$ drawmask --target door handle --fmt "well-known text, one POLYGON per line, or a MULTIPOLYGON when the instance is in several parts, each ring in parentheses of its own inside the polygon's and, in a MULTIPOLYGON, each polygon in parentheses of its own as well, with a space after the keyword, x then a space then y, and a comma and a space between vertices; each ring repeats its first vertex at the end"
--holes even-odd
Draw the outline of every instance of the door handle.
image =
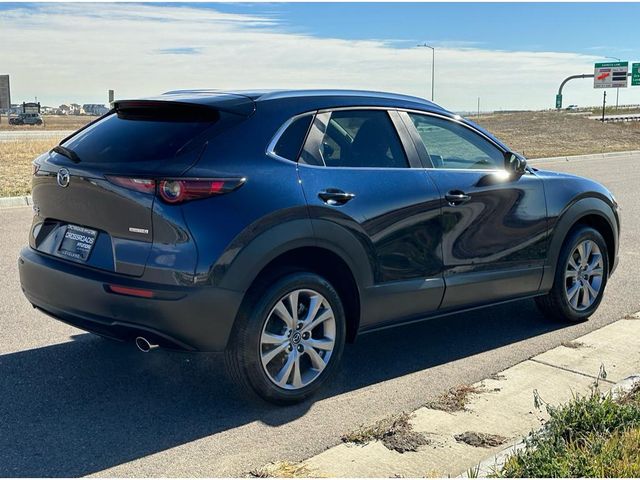
POLYGON ((468 201, 471 197, 462 191, 458 190, 453 190, 448 192, 445 196, 445 200, 447 201, 450 206, 455 206, 460 205, 468 201))
POLYGON ((318 197, 322 200, 327 204, 331 206, 338 206, 343 205, 355 197, 355 194, 342 191, 338 189, 329 188, 318 193, 318 197))

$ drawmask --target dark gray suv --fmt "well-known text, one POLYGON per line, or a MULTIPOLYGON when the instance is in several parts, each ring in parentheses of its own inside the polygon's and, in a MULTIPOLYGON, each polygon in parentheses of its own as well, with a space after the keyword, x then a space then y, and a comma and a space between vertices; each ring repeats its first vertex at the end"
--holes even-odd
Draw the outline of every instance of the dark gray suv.
POLYGON ((608 190, 592 180, 536 169, 482 128, 427 101, 403 95, 353 91, 289 91, 249 92, 178 91, 149 99, 118 101, 109 113, 69 137, 35 161, 33 183, 34 218, 27 245, 18 262, 23 290, 32 305, 57 319, 107 337, 135 341, 143 352, 158 346, 189 351, 225 351, 229 370, 244 387, 273 402, 300 402, 327 381, 339 365, 344 345, 361 333, 506 301, 534 297, 545 315, 573 322, 584 320, 596 310, 618 259, 619 216, 616 201, 608 190))

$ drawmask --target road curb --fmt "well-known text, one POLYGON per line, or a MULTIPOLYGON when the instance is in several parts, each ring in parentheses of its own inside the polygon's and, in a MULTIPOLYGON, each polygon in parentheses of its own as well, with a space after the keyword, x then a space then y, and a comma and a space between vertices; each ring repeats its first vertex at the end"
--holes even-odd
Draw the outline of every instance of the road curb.
POLYGON ((540 163, 551 163, 560 161, 569 162, 579 160, 607 159, 631 156, 640 154, 640 150, 634 150, 630 151, 613 152, 592 154, 569 156, 545 157, 547 158, 531 159, 527 161, 533 165, 540 163))
POLYGON ((543 399, 545 404, 560 405, 576 394, 587 394, 595 382, 599 382, 603 392, 611 392, 615 397, 640 382, 640 316, 638 312, 532 357, 467 387, 475 391, 464 400, 464 407, 449 410, 427 403, 410 413, 412 431, 427 438, 427 446, 401 453, 389 448, 375 436, 358 443, 340 443, 301 462, 317 476, 328 477, 381 477, 460 476, 485 477, 504 464, 508 456, 524 448, 527 437, 543 428, 549 417, 548 411, 536 407, 536 398, 543 399), (501 445, 474 445, 458 438, 466 433, 498 437, 507 441, 501 445))
MULTIPOLYGON (((471 469, 473 478, 486 478, 494 474, 503 467, 508 458, 522 450, 526 447, 527 442, 534 434, 538 434, 544 431, 544 426, 536 431, 531 433, 515 444, 500 451, 488 457, 477 465, 477 467, 471 469)), ((640 382, 640 373, 631 375, 617 383, 610 390, 612 398, 616 399, 635 388, 640 382)), ((457 478, 469 478, 469 471, 458 476, 457 478)))
POLYGON ((0 197, 0 208, 16 207, 21 206, 27 206, 32 205, 32 198, 29 194, 29 196, 2 197, 0 197))

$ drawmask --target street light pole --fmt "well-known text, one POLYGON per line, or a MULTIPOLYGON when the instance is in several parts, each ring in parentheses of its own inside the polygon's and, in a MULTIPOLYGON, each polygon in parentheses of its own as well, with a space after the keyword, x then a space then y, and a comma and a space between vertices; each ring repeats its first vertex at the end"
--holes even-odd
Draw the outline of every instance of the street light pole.
MULTIPOLYGON (((619 92, 619 88, 616 88, 616 111, 618 110, 619 92)), ((607 56, 604 58, 614 59, 618 61, 619 62, 621 62, 621 59, 616 57, 608 56, 607 56)))
POLYGON ((416 45, 419 47, 423 47, 428 48, 432 50, 432 55, 431 76, 431 100, 433 103, 434 99, 434 89, 435 67, 435 48, 425 43, 423 44, 416 45))

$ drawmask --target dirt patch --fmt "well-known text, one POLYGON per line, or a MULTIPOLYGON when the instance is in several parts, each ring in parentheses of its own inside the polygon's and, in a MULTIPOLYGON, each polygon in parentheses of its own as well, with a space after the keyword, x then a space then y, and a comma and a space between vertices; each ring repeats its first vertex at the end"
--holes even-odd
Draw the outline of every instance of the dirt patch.
POLYGON ((410 451, 415 452, 421 446, 426 445, 430 442, 423 434, 414 431, 410 422, 411 414, 403 413, 383 419, 368 427, 363 427, 342 437, 342 441, 346 443, 366 444, 376 440, 381 441, 386 448, 402 453, 410 451))
POLYGON ((522 153, 529 158, 535 158, 635 150, 640 149, 640 122, 602 123, 584 116, 567 114, 563 112, 547 111, 531 112, 499 113, 484 115, 472 119, 495 135, 514 150, 522 153))
POLYGON ((481 447, 485 448, 494 447, 504 444, 507 440, 507 438, 500 435, 469 431, 454 436, 456 441, 475 447, 481 447))
POLYGON ((584 343, 575 341, 565 341, 567 342, 562 342, 562 344, 561 345, 567 348, 574 349, 578 349, 584 347, 585 345, 584 343))
POLYGON ((425 405, 427 408, 449 412, 464 411, 471 395, 483 392, 481 388, 476 387, 472 385, 460 385, 455 387, 454 387, 433 401, 429 402, 425 405))
POLYGON ((311 470, 304 463, 277 462, 273 462, 249 472, 249 476, 256 478, 295 478, 308 477, 312 476, 311 470))

